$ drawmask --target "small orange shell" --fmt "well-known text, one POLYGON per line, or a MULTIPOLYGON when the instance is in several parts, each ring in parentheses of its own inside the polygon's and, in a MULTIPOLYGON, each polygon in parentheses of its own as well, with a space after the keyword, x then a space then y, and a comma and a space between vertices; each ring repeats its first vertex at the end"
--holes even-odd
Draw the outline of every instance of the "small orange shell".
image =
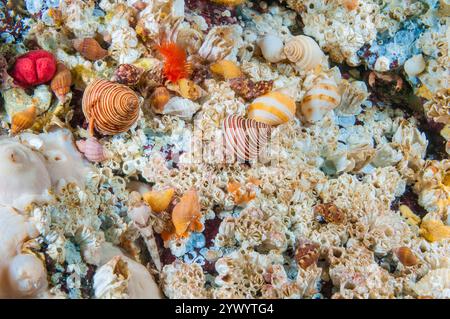
POLYGON ((164 211, 169 207, 170 203, 172 200, 175 190, 172 188, 168 188, 168 189, 160 191, 150 191, 143 194, 143 198, 146 203, 151 207, 152 211, 157 212, 155 213, 160 213, 164 211))
POLYGON ((344 0, 343 3, 344 7, 349 11, 353 11, 354 10, 358 7, 359 3, 359 0, 344 0))
POLYGON ((77 39, 73 40, 73 45, 76 50, 85 58, 91 61, 95 61, 101 59, 102 59, 108 55, 108 51, 102 48, 98 42, 95 39, 91 38, 86 38, 82 39, 77 39))
POLYGON ((412 252, 410 248, 406 247, 403 246, 393 250, 399 260, 403 265, 408 267, 416 265, 418 262, 418 260, 414 253, 412 252))
POLYGON ((170 99, 170 94, 168 90, 164 87, 160 86, 162 87, 157 87, 154 91, 151 97, 151 105, 155 113, 161 114, 163 112, 164 108, 164 107, 170 99))
POLYGON ((172 215, 172 221, 175 227, 175 232, 177 236, 182 237, 186 237, 190 231, 202 231, 204 227, 200 220, 202 216, 200 210, 199 197, 195 189, 191 189, 191 190, 185 193, 180 200, 173 210, 172 215))
POLYGON ((314 207, 314 212, 315 214, 320 216, 328 223, 338 224, 342 224, 345 223, 346 217, 345 213, 339 208, 335 205, 331 203, 327 203, 325 204, 320 204, 314 207))
POLYGON ((70 91, 70 87, 72 83, 72 79, 70 70, 67 69, 63 63, 58 62, 57 67, 57 72, 53 79, 52 80, 50 85, 52 90, 59 99, 63 98, 70 91))
POLYGON ((237 66, 235 62, 228 60, 221 60, 219 61, 214 63, 210 65, 210 70, 214 73, 223 76, 225 80, 227 80, 240 77, 243 75, 241 69, 237 66))
POLYGON ((16 113, 12 116, 11 127, 11 131, 14 135, 22 131, 31 127, 34 123, 36 119, 36 108, 34 105, 24 110, 16 113))

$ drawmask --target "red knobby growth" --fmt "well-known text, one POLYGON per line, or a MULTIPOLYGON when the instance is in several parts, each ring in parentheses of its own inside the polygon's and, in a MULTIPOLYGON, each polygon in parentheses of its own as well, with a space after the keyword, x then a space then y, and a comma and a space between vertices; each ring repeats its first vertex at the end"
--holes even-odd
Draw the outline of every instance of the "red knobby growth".
POLYGON ((29 87, 48 82, 52 79, 56 72, 56 60, 51 53, 44 50, 34 50, 22 55, 17 58, 10 74, 14 79, 16 84, 23 87, 29 87))

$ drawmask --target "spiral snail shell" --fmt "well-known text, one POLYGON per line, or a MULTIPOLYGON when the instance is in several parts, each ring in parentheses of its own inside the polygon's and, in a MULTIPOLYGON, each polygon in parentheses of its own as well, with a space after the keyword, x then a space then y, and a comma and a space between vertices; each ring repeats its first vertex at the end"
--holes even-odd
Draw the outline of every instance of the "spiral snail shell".
POLYGON ((67 69, 63 63, 59 62, 58 61, 57 68, 57 72, 56 74, 52 80, 50 85, 52 90, 59 99, 63 99, 68 92, 69 94, 71 83, 72 85, 72 79, 70 70, 67 69))
POLYGON ((313 123, 321 120, 326 113, 339 105, 341 98, 340 93, 339 95, 338 87, 334 81, 328 78, 324 77, 319 80, 305 95, 301 103, 301 112, 306 120, 308 122, 313 123))
POLYGON ((77 39, 73 40, 73 47, 85 58, 91 61, 94 61, 102 59, 108 55, 108 51, 102 48, 98 42, 94 39, 92 38, 85 38, 81 39, 77 39))
POLYGON ((13 135, 14 135, 33 126, 34 123, 36 119, 36 111, 37 113, 36 107, 33 105, 28 108, 22 111, 16 113, 12 116, 11 127, 11 131, 13 135))
POLYGON ((140 103, 138 95, 131 89, 124 85, 101 79, 97 79, 87 86, 84 92, 82 102, 82 110, 89 124, 89 129, 92 136, 94 133, 94 128, 100 133, 106 135, 113 135, 125 132, 137 121, 139 115, 140 103))
POLYGON ((284 54, 286 55, 287 59, 296 64, 300 67, 305 70, 310 70, 314 68, 321 63, 321 61, 324 55, 322 51, 316 41, 310 37, 302 35, 298 35, 287 42, 284 47, 284 54))
POLYGON ((261 152, 264 145, 268 143, 270 136, 271 129, 269 125, 235 115, 231 115, 224 118, 223 125, 227 155, 229 150, 231 154, 236 155, 238 159, 245 161, 257 159, 261 152))

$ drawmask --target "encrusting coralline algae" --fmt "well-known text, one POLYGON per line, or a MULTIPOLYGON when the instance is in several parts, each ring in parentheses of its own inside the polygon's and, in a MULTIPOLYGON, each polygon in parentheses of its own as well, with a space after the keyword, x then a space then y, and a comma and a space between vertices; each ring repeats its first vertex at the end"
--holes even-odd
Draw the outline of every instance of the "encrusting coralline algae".
POLYGON ((448 85, 448 2, 435 0, 397 1, 351 0, 210 1, 206 0, 59 0, 0 1, 0 88, 1 98, 0 231, 5 233, 0 240, 0 298, 450 298, 450 114, 448 85))

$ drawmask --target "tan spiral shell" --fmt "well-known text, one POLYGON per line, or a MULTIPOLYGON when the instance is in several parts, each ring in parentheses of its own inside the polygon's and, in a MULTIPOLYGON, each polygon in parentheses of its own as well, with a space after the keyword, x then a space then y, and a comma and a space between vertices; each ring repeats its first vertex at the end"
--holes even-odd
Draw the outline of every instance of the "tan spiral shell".
POLYGON ((314 68, 320 64, 322 59, 324 55, 322 51, 316 41, 310 37, 302 35, 298 35, 287 42, 284 47, 284 54, 286 55, 287 59, 296 64, 300 67, 305 70, 310 70, 314 68))
POLYGON ((76 50, 85 58, 91 61, 95 61, 101 59, 102 59, 108 55, 108 51, 102 48, 98 42, 95 39, 91 38, 85 38, 81 39, 77 39, 73 40, 73 45, 76 50))
POLYGON ((124 85, 101 79, 97 79, 87 86, 83 94, 82 105, 83 112, 89 124, 90 133, 94 134, 94 128, 100 133, 106 135, 113 135, 127 131, 138 119, 140 107, 140 103, 138 95, 131 89, 124 85))
POLYGON ((72 83, 72 79, 70 70, 67 69, 63 63, 59 62, 58 61, 57 68, 57 72, 53 79, 52 80, 50 85, 52 90, 58 98, 62 98, 70 91, 70 87, 72 83))
POLYGON ((271 128, 268 124, 261 123, 251 119, 247 119, 236 115, 230 115, 225 118, 223 122, 224 136, 224 140, 227 154, 235 154, 237 158, 243 161, 254 160, 258 158, 265 144, 267 144, 270 137, 271 128))
POLYGON ((36 107, 33 105, 28 108, 22 111, 16 113, 12 116, 11 127, 11 131, 13 135, 14 135, 33 126, 34 123, 36 119, 36 107))

